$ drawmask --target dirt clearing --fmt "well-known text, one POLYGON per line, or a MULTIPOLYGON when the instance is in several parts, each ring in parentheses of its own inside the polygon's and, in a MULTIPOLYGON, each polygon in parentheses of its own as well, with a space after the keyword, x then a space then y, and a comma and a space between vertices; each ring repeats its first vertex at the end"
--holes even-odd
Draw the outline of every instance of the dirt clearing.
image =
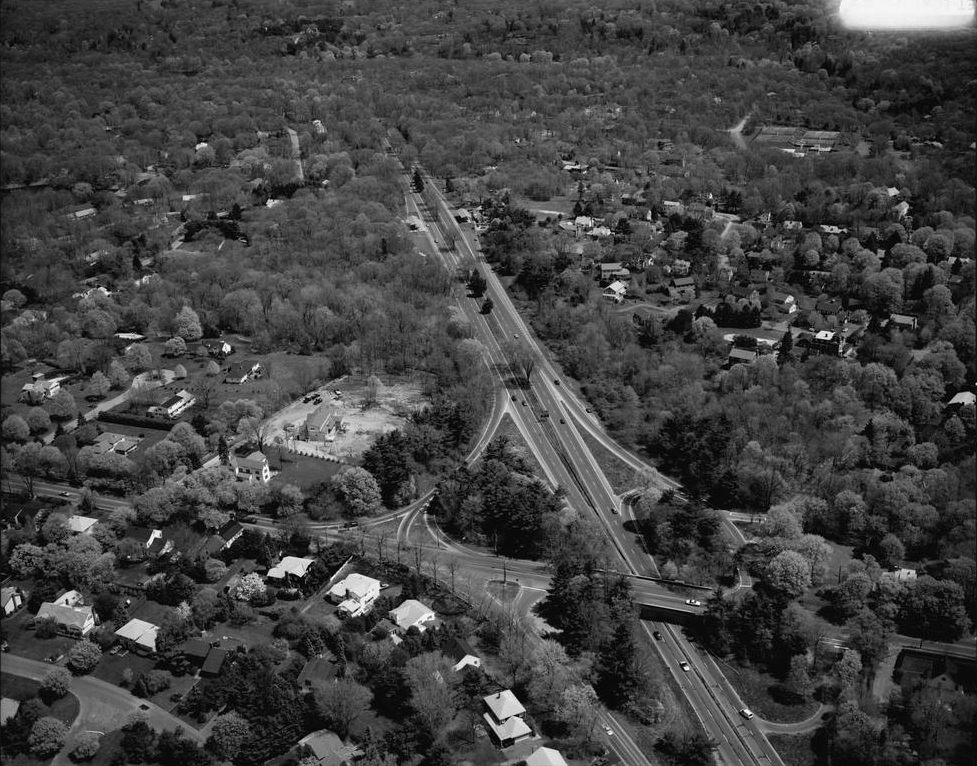
POLYGON ((345 376, 329 383, 272 415, 266 422, 266 442, 274 444, 280 439, 290 450, 356 464, 364 451, 369 448, 377 436, 401 427, 411 413, 422 408, 430 402, 424 395, 421 382, 403 379, 385 379, 377 377, 345 376), (306 418, 322 406, 328 407, 334 416, 337 426, 332 440, 318 441, 309 439, 306 430, 306 418))

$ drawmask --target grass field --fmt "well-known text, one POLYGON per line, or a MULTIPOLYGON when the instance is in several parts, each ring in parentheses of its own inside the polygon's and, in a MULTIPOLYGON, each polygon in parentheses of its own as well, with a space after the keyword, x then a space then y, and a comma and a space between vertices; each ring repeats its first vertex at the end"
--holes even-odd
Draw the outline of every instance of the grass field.
POLYGON ((581 430, 582 435, 588 447, 607 478, 613 490, 618 494, 641 487, 646 484, 646 476, 622 461, 601 445, 588 433, 581 430))
MULTIPOLYGON (((3 696, 23 702, 36 697, 40 686, 40 682, 14 675, 0 672, 0 685, 3 691, 3 696)), ((41 714, 56 718, 70 725, 78 715, 80 708, 79 700, 74 694, 69 692, 66 696, 53 702, 50 706, 45 705, 46 710, 41 714)))
POLYGON ((768 739, 786 764, 793 766, 813 766, 818 761, 812 747, 813 733, 795 735, 768 735, 768 739))
POLYGON ((798 704, 786 704, 775 699, 782 685, 778 679, 755 668, 743 666, 737 663, 728 663, 722 662, 722 671, 737 690, 746 705, 758 715, 768 721, 780 723, 793 723, 806 720, 816 712, 819 706, 817 702, 809 699, 798 704))

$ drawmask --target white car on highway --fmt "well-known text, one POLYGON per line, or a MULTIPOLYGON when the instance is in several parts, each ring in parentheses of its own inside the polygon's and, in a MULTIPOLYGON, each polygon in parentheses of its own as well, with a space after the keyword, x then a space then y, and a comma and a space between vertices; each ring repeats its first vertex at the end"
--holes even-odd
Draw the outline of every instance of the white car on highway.
POLYGON ((685 604, 690 606, 694 606, 698 607, 702 605, 701 601, 694 599, 689 599, 685 600, 685 604))

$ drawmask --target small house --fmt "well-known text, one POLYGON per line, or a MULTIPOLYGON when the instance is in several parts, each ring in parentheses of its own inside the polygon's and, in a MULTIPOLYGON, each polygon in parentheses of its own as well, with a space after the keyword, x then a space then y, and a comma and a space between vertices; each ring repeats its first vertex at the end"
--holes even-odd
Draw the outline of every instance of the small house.
POLYGON ((93 528, 98 524, 98 520, 94 518, 77 515, 72 515, 67 520, 67 527, 71 533, 76 534, 88 535, 92 534, 93 528))
POLYGON ((889 324, 900 330, 907 331, 915 331, 918 327, 918 318, 912 315, 907 315, 894 313, 890 315, 889 324))
POLYGON ((170 552, 173 548, 173 542, 165 539, 162 530, 138 526, 131 526, 126 531, 125 537, 134 541, 140 544, 148 556, 160 556, 170 552))
POLYGON ((159 627, 153 624, 139 619, 132 619, 114 633, 120 641, 131 650, 141 654, 153 655, 156 651, 156 640, 159 627))
POLYGON ((22 592, 18 588, 12 587, 4 587, 0 592, 0 612, 4 616, 8 616, 13 613, 22 606, 24 600, 22 592))
POLYGON ((233 353, 234 347, 229 343, 221 339, 209 339, 202 341, 201 346, 210 357, 221 359, 225 358, 233 353))
POLYGON ((286 556, 276 565, 268 570, 267 577, 270 579, 288 582, 292 580, 302 580, 306 575, 310 567, 315 563, 315 559, 286 556))
POLYGON ((330 442, 334 441, 338 433, 344 428, 344 424, 341 413, 335 408, 327 404, 322 404, 307 416, 305 426, 306 437, 309 441, 330 442))
POLYGON ((211 650, 211 646, 204 640, 197 638, 185 640, 179 647, 180 652, 192 663, 198 667, 202 666, 208 655, 211 650))
POLYGON ((566 761, 558 750, 546 747, 540 747, 528 756, 525 761, 526 766, 568 766, 566 761))
POLYGON ((971 391, 961 391, 953 396, 947 404, 948 408, 975 406, 977 402, 977 394, 971 391))
POLYGON ((619 262, 613 262, 609 263, 599 263, 600 279, 601 283, 617 280, 629 280, 631 275, 630 270, 625 267, 619 262))
POLYGON ((739 364, 750 364, 758 358, 758 352, 754 349, 747 349, 735 347, 730 350, 727 359, 727 363, 729 367, 739 364))
POLYGON ((224 524, 213 537, 214 542, 213 545, 217 551, 222 551, 231 547, 243 534, 245 529, 241 523, 232 520, 224 524))
POLYGON ((225 374, 224 382, 237 385, 242 385, 252 379, 260 377, 263 371, 261 363, 253 360, 235 362, 230 366, 225 374))
POLYGON ((354 744, 346 744, 334 733, 328 730, 321 730, 312 733, 300 740, 298 744, 299 750, 311 752, 311 758, 315 760, 319 766, 352 766, 355 760, 363 754, 354 744))
POLYGON ((207 677, 215 677, 220 674, 230 652, 228 650, 217 647, 211 647, 201 667, 201 675, 207 677))
POLYGON ((426 628, 426 623, 433 621, 435 617, 435 612, 419 601, 413 599, 409 599, 389 612, 388 616, 400 632, 405 632, 414 626, 422 633, 426 628))
POLYGON ((466 667, 481 668, 481 659, 474 651, 467 641, 456 637, 448 646, 448 654, 455 662, 452 669, 456 672, 460 671, 466 667))

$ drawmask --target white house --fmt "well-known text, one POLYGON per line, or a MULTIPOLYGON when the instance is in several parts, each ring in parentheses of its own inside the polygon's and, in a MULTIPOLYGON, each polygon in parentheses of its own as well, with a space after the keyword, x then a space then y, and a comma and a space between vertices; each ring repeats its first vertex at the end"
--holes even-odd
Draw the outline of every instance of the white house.
POLYGON ((511 746, 532 736, 532 730, 520 716, 526 712, 522 704, 510 690, 504 690, 482 698, 489 711, 483 714, 483 719, 491 731, 499 745, 504 748, 511 746))
POLYGON ((305 426, 306 438, 311 441, 331 442, 335 440, 336 435, 345 426, 340 412, 333 407, 324 403, 307 416, 305 426))
POLYGON ((71 606, 54 602, 43 602, 34 619, 34 624, 46 620, 54 620, 59 633, 74 638, 82 638, 86 636, 95 628, 96 624, 94 613, 91 606, 71 606))
POLYGON ((120 639, 134 651, 152 654, 156 653, 156 640, 159 627, 153 624, 139 619, 132 619, 114 633, 120 639))
POLYGON ((224 382, 238 385, 242 385, 252 378, 257 378, 261 376, 263 369, 260 363, 252 360, 235 362, 228 369, 225 375, 224 382))
POLYGON ((358 573, 351 573, 347 577, 333 585, 329 592, 329 597, 332 602, 339 605, 339 612, 350 617, 355 617, 369 612, 380 593, 380 581, 358 573))
POLYGON ((72 515, 67 520, 68 529, 75 534, 91 534, 94 527, 99 521, 94 518, 77 515, 72 515))
POLYGON ((255 451, 244 457, 231 456, 231 462, 236 478, 245 479, 250 482, 254 481, 258 481, 262 483, 267 483, 271 477, 270 467, 266 456, 261 451, 255 451))
POLYGON ((309 568, 315 561, 314 559, 289 556, 285 556, 277 565, 269 569, 267 576, 272 579, 285 580, 290 577, 300 579, 304 578, 309 568))
POLYGON ((623 281, 617 280, 608 285, 602 293, 602 297, 612 300, 616 303, 621 303, 626 295, 627 287, 623 281))
POLYGON ((397 627, 400 632, 405 632, 415 626, 422 633, 426 628, 425 623, 433 621, 435 617, 435 612, 422 603, 414 599, 410 599, 405 601, 399 606, 389 612, 389 618, 397 627))
POLYGON ((60 390, 62 381, 66 379, 63 376, 50 379, 46 379, 42 376, 23 386, 19 396, 19 400, 30 403, 37 402, 44 399, 50 398, 60 390))
POLYGON ((4 616, 8 616, 17 610, 23 603, 23 595, 19 589, 14 587, 4 587, 0 592, 0 611, 4 616))
POLYGON ((481 659, 467 642, 459 638, 455 638, 448 648, 448 654, 456 661, 452 669, 456 672, 460 671, 465 667, 470 667, 477 668, 481 667, 481 659))
POLYGON ((566 761, 558 750, 546 747, 540 747, 527 757, 525 762, 527 766, 568 766, 566 761))
POLYGON ((148 408, 148 414, 152 416, 166 417, 171 419, 175 419, 187 409, 195 403, 195 397, 186 390, 181 390, 173 396, 156 405, 154 405, 148 408))

